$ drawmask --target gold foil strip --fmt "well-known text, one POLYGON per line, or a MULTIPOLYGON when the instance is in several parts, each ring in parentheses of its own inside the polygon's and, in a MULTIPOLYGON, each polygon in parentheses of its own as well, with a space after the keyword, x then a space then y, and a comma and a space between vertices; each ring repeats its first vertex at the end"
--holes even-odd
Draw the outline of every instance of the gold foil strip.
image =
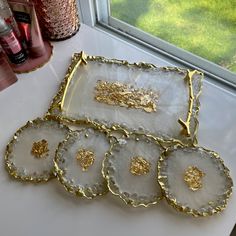
POLYGON ((184 180, 186 183, 189 189, 193 191, 196 191, 202 188, 202 177, 206 176, 205 175, 205 173, 203 172, 195 166, 189 166, 186 170, 184 174, 184 180))
POLYGON ((136 156, 138 157, 134 157, 131 159, 130 168, 130 173, 137 176, 143 175, 147 175, 145 174, 149 173, 151 165, 149 162, 142 157, 140 156, 136 156))
POLYGON ((110 82, 99 80, 98 79, 95 89, 95 100, 101 103, 105 103, 105 104, 118 106, 130 108, 141 109, 149 113, 151 112, 155 112, 156 110, 156 106, 158 99, 158 94, 152 90, 148 90, 135 88, 131 85, 127 84, 123 84, 119 82, 110 82))
MULTIPOLYGON (((232 193, 233 182, 231 177, 230 176, 229 170, 224 164, 224 162, 216 152, 207 149, 202 147, 193 147, 195 146, 189 147, 180 145, 176 145, 174 146, 166 149, 160 156, 160 158, 158 162, 158 182, 169 205, 170 205, 176 209, 176 210, 181 212, 186 213, 195 217, 203 217, 210 216, 214 214, 219 213, 225 209, 229 198, 232 193), (217 207, 212 207, 210 211, 201 212, 197 210, 180 204, 174 196, 170 195, 168 195, 168 191, 169 189, 167 185, 167 176, 161 174, 161 169, 163 164, 166 160, 168 157, 169 153, 180 148, 191 148, 195 149, 197 148, 206 152, 208 152, 211 157, 217 159, 215 160, 221 164, 222 164, 224 173, 226 176, 230 185, 227 191, 223 194, 223 198, 221 201, 221 205, 215 206, 217 207)), ((210 201, 208 205, 212 205, 210 201)))

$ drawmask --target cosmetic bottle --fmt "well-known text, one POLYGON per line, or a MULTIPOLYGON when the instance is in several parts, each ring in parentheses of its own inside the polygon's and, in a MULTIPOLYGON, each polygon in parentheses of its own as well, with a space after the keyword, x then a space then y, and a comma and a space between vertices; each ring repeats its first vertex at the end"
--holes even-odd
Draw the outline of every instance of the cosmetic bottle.
POLYGON ((21 64, 26 61, 27 57, 27 55, 24 50, 20 42, 16 36, 14 32, 6 23, 4 19, 0 18, 0 43, 2 47, 9 59, 11 63, 16 64, 21 64))
POLYGON ((28 0, 9 0, 9 3, 19 27, 21 33, 27 45, 27 49, 30 57, 35 58, 43 56, 46 52, 45 46, 43 40, 40 29, 38 20, 36 14, 35 7, 32 1, 28 0))
POLYGON ((4 19, 7 24, 14 30, 14 32, 18 38, 21 38, 21 34, 16 21, 14 17, 11 9, 7 1, 8 0, 0 0, 0 17, 4 19))
POLYGON ((17 77, 16 76, 13 72, 11 67, 8 62, 6 57, 2 50, 0 48, 0 91, 8 87, 17 81, 17 77))

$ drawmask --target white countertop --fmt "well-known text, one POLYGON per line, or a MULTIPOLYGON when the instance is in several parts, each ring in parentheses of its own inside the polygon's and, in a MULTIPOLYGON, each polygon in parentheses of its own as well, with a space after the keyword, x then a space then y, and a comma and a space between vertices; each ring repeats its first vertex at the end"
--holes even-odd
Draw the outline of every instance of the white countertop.
MULTIPOLYGON (((30 120, 44 115, 66 72, 72 54, 83 50, 89 55, 99 55, 111 58, 124 59, 134 62, 144 61, 153 63, 157 65, 169 65, 166 61, 157 58, 123 41, 98 30, 82 25, 78 34, 70 39, 60 42, 53 43, 54 47, 54 55, 50 62, 42 68, 32 73, 19 75, 17 83, 0 93, 0 154, 1 158, 0 167, 0 235, 5 236, 31 236, 54 235, 60 236, 69 235, 133 235, 137 236, 150 235, 158 235, 167 236, 171 235, 212 236, 228 236, 236 222, 236 196, 234 192, 225 211, 218 215, 207 218, 194 218, 176 212, 163 201, 161 204, 145 209, 134 209, 127 207, 117 198, 109 194, 91 201, 76 198, 65 192, 62 186, 55 179, 46 184, 35 185, 31 184, 23 184, 10 178, 4 169, 3 159, 5 146, 16 130, 30 120)), ((200 122, 198 139, 200 145, 218 152, 230 169, 232 178, 236 184, 236 147, 235 143, 236 131, 236 95, 204 80, 203 92, 201 96, 200 122)))

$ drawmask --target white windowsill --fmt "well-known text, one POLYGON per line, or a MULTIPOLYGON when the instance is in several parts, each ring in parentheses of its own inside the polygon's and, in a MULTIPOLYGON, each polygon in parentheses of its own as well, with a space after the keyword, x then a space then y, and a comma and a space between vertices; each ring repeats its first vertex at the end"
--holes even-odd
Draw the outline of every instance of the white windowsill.
MULTIPOLYGON (((167 235, 216 236, 229 235, 235 223, 236 214, 235 210, 236 200, 236 195, 233 194, 225 211, 219 215, 203 219, 197 219, 177 213, 163 201, 160 205, 145 209, 131 209, 123 206, 123 203, 110 195, 89 201, 77 199, 64 192, 63 188, 54 180, 44 185, 34 186, 29 184, 23 185, 15 181, 10 180, 4 169, 3 162, 0 162, 0 179, 1 199, 0 203, 1 215, 0 227, 2 235, 6 236, 15 235, 21 236, 26 235, 52 235, 63 236, 68 234, 72 235, 76 232, 80 234, 95 235, 134 235, 138 236, 149 235, 167 235)), ((53 43, 54 47, 54 54, 50 62, 40 69, 32 73, 19 75, 17 83, 0 93, 0 105, 1 109, 0 124, 0 154, 3 158, 6 143, 16 130, 29 120, 44 115, 66 72, 72 54, 82 50, 89 55, 98 55, 107 57, 127 60, 131 62, 137 62, 141 61, 148 62, 161 66, 172 65, 162 57, 158 57, 98 28, 92 28, 82 24, 78 34, 67 40, 53 43)), ((200 145, 218 152, 230 169, 233 180, 236 184, 236 150, 235 146, 236 128, 235 122, 236 112, 236 96, 235 91, 222 87, 205 80, 203 86, 203 92, 201 96, 201 106, 199 118, 200 123, 198 139, 200 145)))

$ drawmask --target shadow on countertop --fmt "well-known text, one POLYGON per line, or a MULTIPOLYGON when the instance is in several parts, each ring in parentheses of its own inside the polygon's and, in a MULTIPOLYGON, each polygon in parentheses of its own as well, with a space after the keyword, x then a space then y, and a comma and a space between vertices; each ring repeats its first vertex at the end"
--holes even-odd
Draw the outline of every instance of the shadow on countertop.
POLYGON ((230 236, 236 236, 236 225, 235 225, 232 232, 231 232, 230 236))

